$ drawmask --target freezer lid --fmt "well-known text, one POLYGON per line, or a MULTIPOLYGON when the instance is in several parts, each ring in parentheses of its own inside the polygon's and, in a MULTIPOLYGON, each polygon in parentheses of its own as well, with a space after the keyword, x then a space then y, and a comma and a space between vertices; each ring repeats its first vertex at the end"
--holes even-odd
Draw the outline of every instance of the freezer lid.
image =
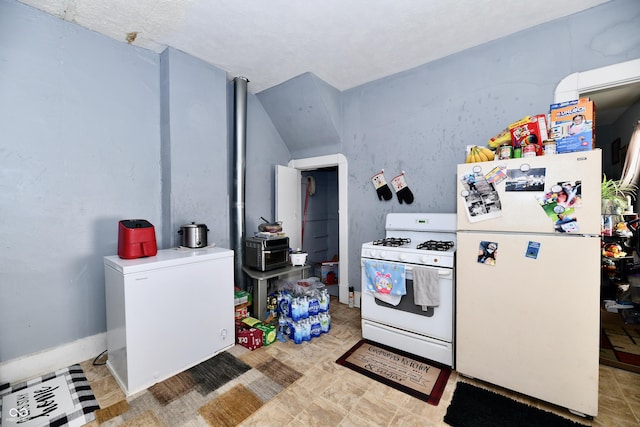
POLYGON ((128 274, 187 264, 234 256, 234 252, 229 249, 215 247, 194 249, 178 248, 159 250, 156 256, 133 259, 123 259, 118 256, 104 256, 104 262, 105 267, 110 267, 123 274, 128 274))
POLYGON ((549 234, 563 233, 567 234, 600 235, 602 158, 601 149, 589 151, 485 162, 458 165, 456 185, 457 213, 457 230, 477 231, 526 232, 549 234))

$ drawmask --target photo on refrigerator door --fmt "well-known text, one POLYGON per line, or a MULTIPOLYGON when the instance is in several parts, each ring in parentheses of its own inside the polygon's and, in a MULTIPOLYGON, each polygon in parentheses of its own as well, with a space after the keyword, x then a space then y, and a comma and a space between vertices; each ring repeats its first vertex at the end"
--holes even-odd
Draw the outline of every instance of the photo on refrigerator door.
POLYGON ((559 213, 557 216, 554 227, 556 232, 565 233, 575 233, 579 232, 579 226, 576 217, 566 213, 559 213))
POLYGON ((490 183, 496 185, 503 181, 503 180, 507 178, 506 172, 506 168, 503 166, 497 166, 494 168, 485 175, 485 179, 490 183))
POLYGON ((462 175, 461 180, 463 190, 460 196, 464 198, 468 218, 470 222, 476 222, 501 216, 501 205, 498 193, 495 188, 494 184, 488 181, 483 173, 480 166, 475 166, 472 170, 462 175))
POLYGON ((539 196, 538 200, 545 213, 550 220, 555 232, 564 233, 575 233, 579 232, 579 227, 578 220, 574 214, 574 207, 582 205, 581 188, 581 181, 569 182, 571 181, 565 181, 552 186, 550 191, 546 192, 543 196, 539 196))
POLYGON ((507 169, 507 180, 505 184, 504 191, 544 191, 544 181, 546 174, 546 168, 537 168, 531 169, 528 164, 524 163, 519 169, 507 169))
POLYGON ((566 208, 553 201, 540 205, 550 220, 550 226, 553 226, 555 232, 565 233, 574 233, 579 232, 578 220, 574 213, 574 208, 566 208))
POLYGON ((481 241, 479 247, 477 262, 488 265, 495 265, 497 256, 498 244, 495 242, 481 241))
POLYGON ((581 181, 562 181, 564 182, 559 182, 551 187, 550 191, 546 192, 539 200, 541 205, 549 204, 554 202, 558 205, 566 209, 582 206, 581 181))
POLYGON ((525 256, 528 258, 537 259, 541 244, 538 242, 533 241, 529 241, 528 244, 525 256))

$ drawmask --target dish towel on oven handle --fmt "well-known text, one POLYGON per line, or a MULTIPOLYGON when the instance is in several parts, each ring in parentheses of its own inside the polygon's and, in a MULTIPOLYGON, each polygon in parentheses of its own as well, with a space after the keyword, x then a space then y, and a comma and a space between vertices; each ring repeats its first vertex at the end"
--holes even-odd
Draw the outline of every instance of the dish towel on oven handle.
POLYGON ((377 298, 394 306, 399 304, 402 296, 406 294, 406 269, 404 265, 400 264, 394 264, 377 261, 365 260, 364 263, 365 272, 367 279, 365 288, 377 298))
POLYGON ((414 267, 413 270, 413 278, 414 300, 416 305, 421 305, 423 311, 427 311, 429 307, 437 306, 440 304, 439 285, 439 274, 437 269, 414 267))

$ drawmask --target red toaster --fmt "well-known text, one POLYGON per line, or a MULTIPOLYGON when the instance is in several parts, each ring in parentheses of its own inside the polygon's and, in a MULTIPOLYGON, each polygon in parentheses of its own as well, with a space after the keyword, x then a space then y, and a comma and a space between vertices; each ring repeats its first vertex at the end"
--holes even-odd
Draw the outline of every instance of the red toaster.
POLYGON ((156 239, 154 226, 148 221, 140 219, 119 220, 118 243, 118 257, 125 259, 132 259, 151 256, 155 256, 157 253, 156 239))

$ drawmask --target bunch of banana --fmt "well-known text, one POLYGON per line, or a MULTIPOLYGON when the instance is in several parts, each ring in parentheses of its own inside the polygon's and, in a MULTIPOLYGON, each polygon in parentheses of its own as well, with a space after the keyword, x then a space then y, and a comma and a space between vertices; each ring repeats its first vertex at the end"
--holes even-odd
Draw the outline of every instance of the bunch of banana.
POLYGON ((501 145, 505 143, 510 143, 511 141, 511 135, 509 130, 508 128, 504 130, 500 133, 500 134, 492 138, 488 141, 488 146, 492 148, 496 148, 501 145))
POLYGON ((469 153, 467 154, 465 162, 470 163, 481 162, 494 160, 494 152, 487 147, 473 146, 469 151, 469 153))

